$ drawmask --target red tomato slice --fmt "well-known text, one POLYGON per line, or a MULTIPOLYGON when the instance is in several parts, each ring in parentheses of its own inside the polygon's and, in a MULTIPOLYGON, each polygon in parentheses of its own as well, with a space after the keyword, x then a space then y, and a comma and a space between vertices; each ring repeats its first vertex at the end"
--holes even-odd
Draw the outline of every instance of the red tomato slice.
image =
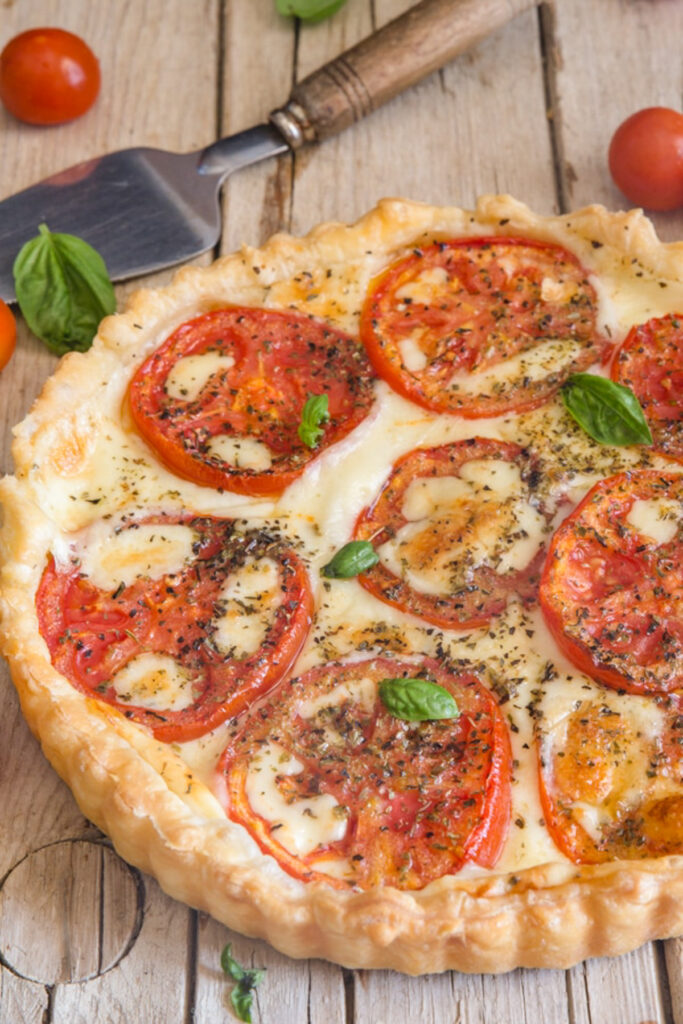
POLYGON ((295 312, 236 307, 209 312, 180 326, 139 368, 130 385, 131 410, 138 429, 155 451, 178 474, 203 485, 256 496, 281 493, 320 452, 342 439, 367 416, 373 401, 373 374, 360 344, 326 324, 295 312), (181 359, 205 355, 224 357, 195 398, 172 397, 168 390, 169 377, 181 359), (303 409, 310 394, 328 395, 329 420, 320 424, 324 434, 315 448, 307 447, 297 436, 303 409), (263 468, 244 466, 233 464, 211 449, 214 439, 226 436, 246 446, 258 441, 271 463, 263 468))
POLYGON ((197 538, 193 545, 194 559, 179 571, 152 578, 143 576, 113 592, 100 589, 82 574, 79 565, 58 566, 50 555, 36 597, 39 627, 50 651, 53 665, 79 690, 117 707, 125 716, 148 727, 158 740, 181 742, 198 737, 240 711, 279 681, 290 668, 306 637, 311 618, 313 602, 306 570, 296 554, 263 531, 239 532, 232 521, 201 517, 157 517, 127 524, 124 529, 137 529, 140 525, 180 523, 191 527, 197 538), (219 620, 226 607, 221 591, 233 574, 251 560, 267 559, 276 566, 278 600, 264 611, 263 638, 254 652, 228 653, 216 641, 219 620), (122 699, 113 685, 114 676, 141 655, 150 653, 169 656, 185 671, 193 701, 179 710, 151 709, 122 699))
POLYGON ((518 238, 485 237, 442 242, 415 250, 411 255, 395 262, 374 282, 361 314, 361 336, 376 371, 394 390, 427 409, 476 418, 535 408, 554 394, 569 375, 584 370, 603 357, 608 345, 596 329, 596 294, 585 271, 574 256, 559 246, 518 238), (475 387, 468 375, 491 370, 492 375, 475 387), (531 359, 537 364, 540 349, 542 377, 531 369, 531 359), (567 343, 559 350, 557 342, 567 343))
POLYGON ((683 533, 681 513, 683 502, 683 475, 643 470, 615 475, 597 484, 556 532, 552 540, 541 583, 539 596, 545 618, 561 649, 580 670, 611 687, 631 693, 652 694, 673 691, 683 686, 683 533), (638 514, 637 501, 652 520, 651 533, 657 531, 657 522, 671 525, 671 536, 652 536, 629 518, 638 514))
POLYGON ((628 704, 620 712, 602 702, 585 700, 564 719, 558 735, 543 735, 539 745, 540 793, 545 819, 554 842, 575 863, 597 863, 608 860, 649 858, 683 853, 683 791, 680 785, 680 749, 683 708, 679 694, 655 699, 662 722, 656 738, 641 727, 639 716, 630 714, 628 704))
POLYGON ((224 782, 228 815, 248 829, 264 851, 275 857, 285 871, 299 878, 367 889, 380 884, 415 890, 471 861, 492 868, 499 856, 509 828, 511 759, 507 729, 495 699, 471 673, 456 675, 435 661, 401 662, 379 658, 361 662, 324 664, 281 686, 244 723, 223 753, 218 770, 224 782), (460 712, 458 718, 410 723, 392 716, 377 697, 377 685, 382 679, 417 676, 435 681, 453 694, 460 712), (323 829, 302 845, 296 825, 287 825, 297 813, 303 823, 313 816, 323 829), (261 801, 266 789, 276 794, 266 818, 261 801))
POLYGON ((614 358, 611 374, 613 380, 630 388, 639 399, 652 433, 655 449, 670 457, 683 460, 683 315, 671 314, 664 317, 652 319, 646 323, 632 328, 614 358))
MULTIPOLYGON (((492 617, 503 612, 510 597, 516 594, 527 604, 535 600, 544 558, 544 546, 536 544, 524 556, 524 564, 517 568, 507 563, 528 522, 520 521, 514 511, 521 508, 544 533, 548 531, 553 512, 545 511, 534 494, 540 478, 535 459, 518 445, 484 438, 473 438, 440 447, 414 450, 399 458, 374 503, 359 514, 353 539, 371 542, 381 561, 358 577, 362 586, 382 601, 443 628, 468 629, 486 624, 492 617), (427 488, 441 477, 451 488, 451 497, 446 491, 444 505, 427 511, 431 497, 425 499, 425 515, 420 519, 420 494, 414 511, 407 508, 421 480, 427 488), (492 486, 501 474, 500 462, 518 467, 520 488, 506 495, 492 486), (463 477, 480 460, 491 460, 491 479, 482 481, 478 490, 469 490, 463 477), (381 549, 389 543, 393 558, 381 549)), ((438 501, 438 483, 430 495, 438 501)))

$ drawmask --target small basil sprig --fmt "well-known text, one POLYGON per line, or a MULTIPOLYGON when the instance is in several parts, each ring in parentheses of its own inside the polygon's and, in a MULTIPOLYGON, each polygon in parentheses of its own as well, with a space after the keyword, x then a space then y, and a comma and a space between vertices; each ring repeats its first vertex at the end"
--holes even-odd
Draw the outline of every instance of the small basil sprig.
POLYGON ((566 408, 583 429, 595 440, 602 444, 621 446, 635 444, 653 444, 653 439, 642 409, 636 396, 629 388, 601 376, 584 373, 571 375, 561 389, 562 398, 566 408))
POLYGON ((253 999, 253 990, 258 985, 265 975, 266 969, 245 969, 231 956, 231 945, 227 943, 221 954, 221 966, 225 974, 235 981, 230 997, 232 1005, 239 1020, 251 1024, 251 1010, 253 999))
POLYGON ((321 571, 322 575, 328 578, 352 578, 372 567, 380 560, 370 541, 350 541, 339 550, 327 564, 322 567, 321 571))
POLYGON ((324 432, 320 424, 329 420, 328 398, 326 394, 318 395, 310 393, 302 410, 301 421, 298 427, 298 435, 303 444, 310 448, 316 447, 324 432))
POLYGON ((275 0, 276 9, 284 16, 294 16, 312 22, 320 21, 332 15, 343 6, 346 0, 275 0))
POLYGON ((40 224, 38 236, 24 244, 14 262, 13 271, 17 300, 30 329, 53 351, 61 355, 71 350, 84 351, 89 348, 102 318, 116 310, 115 295, 104 261, 88 243, 71 234, 51 233, 45 224, 40 224))
POLYGON ((450 692, 440 685, 421 678, 390 678, 382 680, 379 684, 379 696, 386 709, 397 718, 410 721, 423 721, 458 717, 459 713, 456 702, 450 692))

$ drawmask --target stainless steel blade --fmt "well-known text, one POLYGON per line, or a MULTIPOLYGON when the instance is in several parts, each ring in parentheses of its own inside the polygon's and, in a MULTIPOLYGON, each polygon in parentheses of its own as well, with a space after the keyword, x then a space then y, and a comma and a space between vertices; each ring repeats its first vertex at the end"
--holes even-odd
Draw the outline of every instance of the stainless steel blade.
POLYGON ((226 177, 234 170, 290 150, 282 135, 272 125, 264 124, 224 139, 200 151, 180 154, 149 148, 130 148, 79 164, 0 202, 0 297, 9 302, 16 299, 11 265, 23 244, 38 233, 38 225, 45 222, 51 231, 75 234, 92 244, 104 258, 112 281, 137 276, 189 260, 216 245, 221 233, 219 191, 226 177))

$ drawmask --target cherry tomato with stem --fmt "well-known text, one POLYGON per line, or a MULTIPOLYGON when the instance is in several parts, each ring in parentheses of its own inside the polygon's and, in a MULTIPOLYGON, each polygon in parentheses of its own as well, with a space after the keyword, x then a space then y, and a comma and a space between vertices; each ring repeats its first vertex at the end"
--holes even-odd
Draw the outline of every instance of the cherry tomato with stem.
POLYGON ((683 205, 683 114, 675 110, 662 107, 650 107, 633 114, 618 127, 610 143, 608 158, 610 172, 616 185, 632 203, 653 210, 661 211, 672 210, 683 205))
POLYGON ((16 321, 8 305, 0 299, 0 371, 4 368, 13 354, 16 342, 16 321))
POLYGON ((83 115, 93 104, 100 90, 100 71, 97 59, 89 47, 79 36, 62 29, 45 27, 28 30, 11 39, 0 54, 0 98, 7 110, 20 120, 37 125, 51 125, 64 123, 83 115))

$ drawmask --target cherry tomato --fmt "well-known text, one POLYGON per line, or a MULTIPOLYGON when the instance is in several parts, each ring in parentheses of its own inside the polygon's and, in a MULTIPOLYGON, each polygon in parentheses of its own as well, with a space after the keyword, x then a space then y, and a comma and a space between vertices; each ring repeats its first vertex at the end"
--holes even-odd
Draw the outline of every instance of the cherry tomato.
POLYGON ((7 364, 13 353, 16 341, 16 323, 13 314, 7 305, 0 298, 0 370, 7 364))
POLYGON ((58 28, 36 28, 22 33, 10 40, 0 55, 0 98, 7 109, 20 120, 37 125, 60 124, 81 116, 93 105, 100 88, 100 73, 98 61, 86 43, 76 35, 58 28))
POLYGON ((614 182, 630 201, 640 206, 654 210, 671 210, 683 205, 683 114, 671 109, 662 107, 650 107, 633 114, 618 127, 610 144, 608 158, 610 171, 614 182))

